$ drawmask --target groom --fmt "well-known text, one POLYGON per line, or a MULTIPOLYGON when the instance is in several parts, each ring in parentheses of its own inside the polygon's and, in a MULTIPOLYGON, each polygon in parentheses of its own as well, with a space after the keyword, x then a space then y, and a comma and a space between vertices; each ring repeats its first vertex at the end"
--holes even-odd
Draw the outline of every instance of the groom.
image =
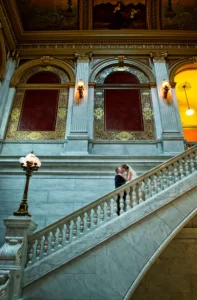
MULTIPOLYGON (((115 179, 115 188, 117 188, 125 184, 126 182, 126 181, 122 176, 122 171, 120 167, 119 167, 115 169, 116 174, 115 179)), ((117 214, 120 215, 120 197, 118 194, 117 203, 117 214)), ((124 192, 123 200, 124 198, 124 202, 125 202, 125 198, 126 196, 124 192)))

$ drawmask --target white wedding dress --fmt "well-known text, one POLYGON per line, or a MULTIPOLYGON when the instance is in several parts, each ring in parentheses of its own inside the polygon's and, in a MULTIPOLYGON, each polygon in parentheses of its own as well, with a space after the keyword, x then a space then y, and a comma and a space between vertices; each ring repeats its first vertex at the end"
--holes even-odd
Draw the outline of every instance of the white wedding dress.
MULTIPOLYGON (((130 165, 126 165, 129 167, 129 170, 132 174, 131 180, 133 180, 137 178, 138 177, 136 172, 134 170, 130 165)), ((128 182, 130 182, 129 180, 128 182)))

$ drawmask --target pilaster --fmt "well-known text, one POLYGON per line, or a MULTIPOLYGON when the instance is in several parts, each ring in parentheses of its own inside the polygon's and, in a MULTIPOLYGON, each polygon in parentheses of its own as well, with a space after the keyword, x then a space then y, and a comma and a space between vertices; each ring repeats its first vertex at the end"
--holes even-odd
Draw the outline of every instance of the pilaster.
POLYGON ((91 53, 75 53, 76 63, 76 77, 74 95, 71 90, 71 94, 73 97, 73 102, 70 98, 70 103, 72 102, 72 111, 70 115, 70 128, 67 136, 68 142, 67 148, 67 152, 74 154, 88 154, 88 142, 89 138, 88 117, 88 92, 89 70, 89 64, 91 56, 91 53), (81 79, 84 83, 83 98, 79 99, 78 83, 81 79))
POLYGON ((156 53, 151 52, 150 55, 152 59, 154 68, 157 86, 157 91, 159 107, 161 122, 161 135, 163 146, 163 153, 178 153, 184 150, 184 140, 181 127, 180 116, 176 99, 175 92, 169 91, 170 95, 171 96, 164 100, 162 93, 162 82, 165 80, 169 80, 168 72, 167 57, 167 53, 164 52, 156 53))
POLYGON ((3 140, 5 136, 8 122, 12 106, 14 97, 15 96, 16 88, 14 87, 10 87, 10 81, 14 73, 16 67, 16 63, 18 58, 18 54, 15 50, 11 53, 10 57, 7 62, 5 78, 0 88, 0 140, 3 140))

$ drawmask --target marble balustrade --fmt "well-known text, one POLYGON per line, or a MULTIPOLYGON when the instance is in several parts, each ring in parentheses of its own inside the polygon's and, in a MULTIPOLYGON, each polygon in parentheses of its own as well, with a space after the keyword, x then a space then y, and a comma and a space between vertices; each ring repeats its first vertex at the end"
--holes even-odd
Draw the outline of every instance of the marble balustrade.
POLYGON ((141 176, 99 199, 87 205, 64 218, 31 235, 29 238, 28 262, 27 267, 35 263, 39 260, 53 253, 64 246, 69 244, 83 235, 94 230, 112 219, 118 217, 117 212, 117 203, 118 195, 120 198, 120 215, 127 211, 149 199, 157 194, 188 176, 197 170, 197 145, 193 147, 160 165, 141 176), (124 201, 125 194, 127 199, 124 201))

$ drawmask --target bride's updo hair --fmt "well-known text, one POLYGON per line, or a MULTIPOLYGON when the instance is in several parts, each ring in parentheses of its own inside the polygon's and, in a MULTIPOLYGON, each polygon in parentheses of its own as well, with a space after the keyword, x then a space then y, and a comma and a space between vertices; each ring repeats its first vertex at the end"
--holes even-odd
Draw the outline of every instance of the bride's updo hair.
POLYGON ((120 168, 124 168, 126 170, 130 169, 128 168, 130 167, 126 164, 124 164, 120 166, 122 167, 120 168))

